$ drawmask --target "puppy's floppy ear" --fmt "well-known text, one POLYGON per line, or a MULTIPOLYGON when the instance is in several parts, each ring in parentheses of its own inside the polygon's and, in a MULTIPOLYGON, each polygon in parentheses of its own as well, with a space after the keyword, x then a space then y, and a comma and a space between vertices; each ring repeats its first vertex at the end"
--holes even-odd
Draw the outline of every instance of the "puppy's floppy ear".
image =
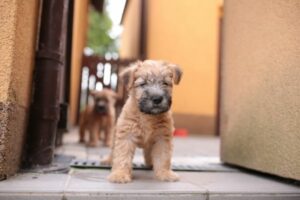
POLYGON ((114 99, 116 100, 120 98, 119 96, 115 91, 111 90, 110 91, 109 95, 114 99))
POLYGON ((118 96, 116 92, 112 90, 111 92, 111 96, 114 98, 118 98, 118 96))
POLYGON ((141 64, 141 61, 137 61, 137 62, 133 64, 133 65, 129 67, 124 69, 120 74, 120 77, 127 90, 129 90, 132 86, 134 82, 134 73, 141 64))
POLYGON ((109 98, 111 99, 111 103, 114 105, 115 105, 117 100, 122 98, 115 92, 116 91, 111 90, 110 89, 108 94, 110 97, 109 98))
POLYGON ((180 83, 181 79, 183 73, 181 69, 178 65, 174 64, 168 64, 168 65, 171 69, 173 73, 173 80, 176 85, 180 83))

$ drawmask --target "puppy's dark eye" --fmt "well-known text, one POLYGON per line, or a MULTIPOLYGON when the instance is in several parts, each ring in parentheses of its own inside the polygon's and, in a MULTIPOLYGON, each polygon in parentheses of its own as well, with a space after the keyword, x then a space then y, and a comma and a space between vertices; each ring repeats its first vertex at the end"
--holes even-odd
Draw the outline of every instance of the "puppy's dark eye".
POLYGON ((169 86, 170 84, 167 82, 163 82, 164 87, 165 86, 169 86))
POLYGON ((141 83, 137 86, 142 87, 146 86, 146 82, 142 82, 144 83, 141 83))

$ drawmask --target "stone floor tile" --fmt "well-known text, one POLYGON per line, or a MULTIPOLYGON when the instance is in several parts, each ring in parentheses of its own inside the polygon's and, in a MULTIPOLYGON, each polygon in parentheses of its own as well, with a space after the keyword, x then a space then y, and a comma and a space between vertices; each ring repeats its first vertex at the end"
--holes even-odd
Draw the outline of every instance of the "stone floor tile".
POLYGON ((204 193, 207 191, 202 188, 191 183, 185 182, 183 181, 170 183, 166 182, 162 182, 155 179, 152 171, 145 171, 137 170, 133 171, 133 182, 126 184, 114 184, 107 181, 106 178, 109 173, 109 170, 81 170, 77 169, 72 172, 71 177, 66 189, 66 192, 97 192, 120 193, 150 193, 154 194, 159 193, 204 193))
POLYGON ((195 173, 183 172, 181 173, 182 179, 186 181, 205 188, 212 194, 217 193, 245 194, 253 193, 254 194, 290 194, 300 194, 300 189, 298 186, 290 184, 278 179, 265 176, 261 174, 257 174, 243 171, 244 172, 201 172, 195 173))
POLYGON ((221 194, 209 194, 209 200, 299 200, 300 198, 299 194, 262 194, 258 194, 254 193, 250 194, 233 194, 223 193, 221 194))
POLYGON ((67 181, 68 174, 47 174, 29 173, 25 173, 23 174, 19 174, 4 181, 0 181, 0 193, 34 193, 58 193, 63 192, 65 184, 66 179, 67 181))
POLYGON ((0 200, 62 200, 63 198, 63 193, 55 194, 37 193, 33 193, 29 192, 31 193, 8 193, 0 193, 0 200))

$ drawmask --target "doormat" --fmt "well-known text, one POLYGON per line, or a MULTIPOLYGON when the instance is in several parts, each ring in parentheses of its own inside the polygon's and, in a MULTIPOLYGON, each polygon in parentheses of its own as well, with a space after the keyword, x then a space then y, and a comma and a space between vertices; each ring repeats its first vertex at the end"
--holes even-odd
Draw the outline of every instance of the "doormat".
MULTIPOLYGON (((231 167, 228 166, 221 163, 218 157, 174 157, 172 161, 172 169, 175 171, 194 171, 217 172, 234 172, 238 171, 238 169, 231 167)), ((84 168, 105 169, 109 169, 112 167, 108 165, 101 164, 100 161, 90 160, 75 159, 71 161, 70 166, 76 168, 84 168)), ((133 166, 132 164, 133 169, 142 170, 151 170, 152 168, 146 166, 142 160, 142 158, 135 158, 133 161, 133 166)))

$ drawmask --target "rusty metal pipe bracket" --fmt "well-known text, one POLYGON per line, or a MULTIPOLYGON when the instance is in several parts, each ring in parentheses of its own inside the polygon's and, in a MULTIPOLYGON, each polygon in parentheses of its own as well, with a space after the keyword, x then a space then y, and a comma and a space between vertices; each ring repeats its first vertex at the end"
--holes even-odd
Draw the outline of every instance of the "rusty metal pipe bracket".
POLYGON ((64 64, 64 62, 65 56, 60 53, 61 52, 57 52, 46 50, 41 50, 36 53, 36 57, 37 57, 41 59, 49 59, 54 61, 59 62, 62 64, 64 64))

